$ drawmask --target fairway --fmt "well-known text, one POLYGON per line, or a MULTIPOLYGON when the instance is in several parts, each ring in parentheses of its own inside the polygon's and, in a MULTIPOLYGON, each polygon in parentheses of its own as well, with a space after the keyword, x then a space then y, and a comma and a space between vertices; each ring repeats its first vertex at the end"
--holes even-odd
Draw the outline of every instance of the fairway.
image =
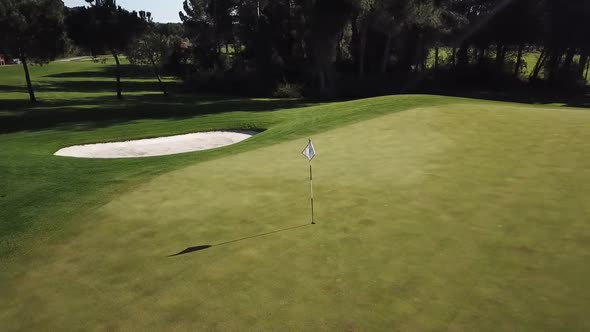
MULTIPOLYGON (((274 112, 275 120, 298 114, 289 124, 266 125, 271 129, 212 158, 187 162, 192 153, 172 160, 181 165, 109 195, 102 203, 77 213, 58 235, 5 261, 0 279, 0 324, 4 331, 81 329, 86 330, 270 330, 531 331, 550 330, 582 331, 590 329, 587 317, 590 302, 588 254, 590 206, 586 203, 590 193, 590 113, 584 110, 547 108, 423 96, 397 96, 274 112), (314 160, 317 225, 309 225, 307 162, 299 153, 308 141, 301 123, 310 125, 318 155, 314 160), (169 257, 188 248, 213 244, 212 248, 169 257), (412 104, 405 111, 387 114, 401 104, 412 104), (299 127, 297 134, 287 128, 299 127)), ((128 126, 149 128, 158 125, 148 122, 128 126)), ((196 117, 192 123, 207 121, 208 117, 196 117)))

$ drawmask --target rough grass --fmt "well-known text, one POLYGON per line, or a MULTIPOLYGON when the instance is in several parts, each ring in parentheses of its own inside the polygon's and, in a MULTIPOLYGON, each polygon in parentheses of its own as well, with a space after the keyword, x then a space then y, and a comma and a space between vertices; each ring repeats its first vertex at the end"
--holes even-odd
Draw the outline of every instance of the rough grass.
MULTIPOLYGON (((584 110, 549 108, 431 96, 397 96, 312 106, 300 101, 244 100, 143 97, 105 103, 107 99, 88 92, 68 102, 69 114, 55 109, 65 105, 58 93, 54 103, 37 106, 33 112, 51 112, 65 121, 57 127, 49 126, 0 136, 0 218, 2 247, 0 283, 0 324, 3 330, 125 329, 138 330, 399 330, 412 331, 457 330, 588 331, 587 308, 590 304, 588 253, 590 229, 586 199, 590 193, 590 136, 587 129, 590 113, 584 110), (266 128, 265 133, 237 145, 212 151, 137 160, 81 160, 51 156, 61 145, 144 137, 220 128, 266 128), (317 225, 309 226, 307 163, 299 153, 312 133, 319 155, 314 159, 317 225), (115 113, 137 108, 135 117, 106 122, 93 121, 98 111, 115 113), (187 248, 213 244, 213 248, 168 258, 187 248), (89 116, 85 121, 68 121, 67 114, 89 116), (140 107, 148 114, 141 119, 140 107)), ((22 105, 18 112, 32 112, 22 105)))

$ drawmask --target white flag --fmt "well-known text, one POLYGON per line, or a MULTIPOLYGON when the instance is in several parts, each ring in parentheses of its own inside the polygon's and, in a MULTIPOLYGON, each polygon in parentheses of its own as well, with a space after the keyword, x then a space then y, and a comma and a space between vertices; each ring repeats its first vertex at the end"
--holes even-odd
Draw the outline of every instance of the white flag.
POLYGON ((306 147, 302 152, 303 155, 310 161, 313 159, 316 154, 316 152, 312 142, 310 138, 308 144, 306 147))

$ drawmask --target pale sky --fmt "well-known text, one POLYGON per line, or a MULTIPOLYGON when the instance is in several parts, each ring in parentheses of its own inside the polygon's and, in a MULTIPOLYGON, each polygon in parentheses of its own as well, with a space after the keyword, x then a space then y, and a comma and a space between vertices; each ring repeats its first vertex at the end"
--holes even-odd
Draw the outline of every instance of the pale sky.
MULTIPOLYGON (((167 23, 170 22, 181 22, 178 14, 182 9, 183 0, 117 0, 117 5, 131 11, 133 10, 138 11, 142 10, 151 12, 155 22, 167 23)), ((87 3, 83 0, 64 0, 65 5, 69 7, 83 6, 87 3)))

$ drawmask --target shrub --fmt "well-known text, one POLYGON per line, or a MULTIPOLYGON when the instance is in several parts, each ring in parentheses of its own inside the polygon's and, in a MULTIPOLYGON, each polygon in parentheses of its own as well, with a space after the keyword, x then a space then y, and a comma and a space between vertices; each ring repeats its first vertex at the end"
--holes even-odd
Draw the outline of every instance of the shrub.
POLYGON ((255 72, 239 71, 232 70, 225 72, 216 69, 208 70, 201 70, 197 67, 194 67, 183 76, 185 90, 200 93, 214 93, 229 94, 237 96, 257 97, 266 96, 270 96, 272 89, 272 84, 261 79, 255 72))
POLYGON ((277 98, 301 98, 303 94, 302 91, 303 91, 303 87, 301 85, 289 83, 282 83, 278 85, 273 93, 273 96, 277 98))

